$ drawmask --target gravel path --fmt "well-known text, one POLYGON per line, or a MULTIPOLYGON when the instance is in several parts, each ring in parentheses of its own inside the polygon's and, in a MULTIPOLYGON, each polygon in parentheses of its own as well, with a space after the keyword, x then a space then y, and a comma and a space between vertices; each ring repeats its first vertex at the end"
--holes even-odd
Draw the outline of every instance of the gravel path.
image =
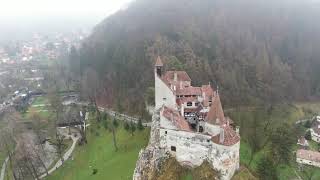
MULTIPOLYGON (((72 138, 73 143, 72 145, 63 156, 64 161, 68 160, 71 156, 71 155, 75 148, 76 144, 79 139, 79 136, 75 137, 71 135, 72 136, 68 136, 72 138)), ((48 171, 49 174, 53 173, 56 170, 61 166, 62 166, 63 162, 62 163, 61 158, 55 165, 55 166, 48 171)), ((39 179, 42 179, 47 176, 46 172, 45 174, 41 175, 39 179)))

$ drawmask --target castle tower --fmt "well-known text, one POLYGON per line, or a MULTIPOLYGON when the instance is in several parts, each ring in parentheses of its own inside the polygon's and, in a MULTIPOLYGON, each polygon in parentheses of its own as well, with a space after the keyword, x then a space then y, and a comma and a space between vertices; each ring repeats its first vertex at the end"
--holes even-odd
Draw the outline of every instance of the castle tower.
POLYGON ((163 74, 163 64, 161 59, 159 55, 158 57, 155 64, 155 70, 156 76, 157 74, 160 78, 163 74))

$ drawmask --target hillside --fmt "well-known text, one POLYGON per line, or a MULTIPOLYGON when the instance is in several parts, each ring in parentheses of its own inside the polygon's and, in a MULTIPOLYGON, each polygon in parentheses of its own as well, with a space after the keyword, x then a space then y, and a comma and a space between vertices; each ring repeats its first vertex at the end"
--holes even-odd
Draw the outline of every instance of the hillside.
POLYGON ((104 88, 100 93, 103 103, 123 108, 132 112, 144 109, 144 100, 152 92, 153 82, 153 65, 155 58, 159 55, 164 59, 167 69, 183 69, 187 71, 193 81, 202 84, 210 82, 215 86, 219 85, 223 96, 223 104, 235 106, 261 103, 270 104, 285 101, 314 99, 320 96, 320 24, 313 22, 320 17, 320 6, 302 1, 261 1, 241 0, 237 1, 207 0, 152 0, 136 0, 129 7, 107 18, 96 27, 91 35, 86 41, 80 51, 80 72, 84 72, 88 69, 94 69, 100 77, 100 83, 104 88))

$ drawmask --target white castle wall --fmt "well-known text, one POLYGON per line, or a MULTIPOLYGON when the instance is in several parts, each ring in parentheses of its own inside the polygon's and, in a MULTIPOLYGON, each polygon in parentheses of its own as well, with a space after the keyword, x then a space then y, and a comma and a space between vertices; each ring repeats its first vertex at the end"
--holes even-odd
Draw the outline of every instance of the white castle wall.
POLYGON ((214 136, 220 133, 220 129, 221 129, 219 126, 210 124, 209 123, 205 123, 204 126, 204 132, 206 132, 213 136, 214 136))
POLYGON ((313 166, 320 167, 320 163, 315 161, 311 161, 306 159, 302 159, 297 157, 296 160, 297 163, 309 165, 313 166))
POLYGON ((211 141, 211 136, 191 132, 181 131, 160 128, 160 147, 165 149, 176 158, 179 163, 183 165, 187 165, 192 167, 199 166, 206 160, 212 164, 213 168, 219 171, 222 175, 221 179, 226 180, 231 179, 234 173, 239 167, 239 154, 240 142, 232 146, 225 146, 216 144, 211 141), (171 146, 176 147, 176 151, 171 151, 171 146))
POLYGON ((163 127, 167 129, 177 130, 177 128, 171 121, 167 120, 164 116, 160 116, 160 127, 163 127))
POLYGON ((313 129, 310 129, 311 135, 311 139, 316 142, 320 143, 320 137, 318 133, 317 135, 316 131, 315 133, 313 129))
POLYGON ((157 74, 155 74, 155 108, 156 110, 160 108, 164 105, 168 107, 176 109, 176 97, 173 93, 171 89, 159 78, 157 74))

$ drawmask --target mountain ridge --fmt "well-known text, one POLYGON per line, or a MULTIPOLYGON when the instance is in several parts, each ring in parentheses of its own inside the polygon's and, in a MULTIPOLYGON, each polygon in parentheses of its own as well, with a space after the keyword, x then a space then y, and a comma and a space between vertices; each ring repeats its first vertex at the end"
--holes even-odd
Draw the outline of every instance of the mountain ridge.
POLYGON ((285 1, 278 2, 274 1, 267 2, 246 0, 234 1, 209 0, 199 1, 193 0, 189 1, 183 0, 172 1, 166 0, 138 0, 131 3, 126 10, 122 10, 107 18, 96 26, 92 34, 86 41, 80 51, 80 61, 82 69, 92 68, 98 72, 104 91, 101 96, 105 103, 115 106, 120 106, 124 109, 134 112, 144 110, 146 97, 153 84, 153 65, 157 56, 161 56, 166 65, 166 69, 186 70, 194 82, 205 83, 211 82, 215 86, 219 86, 223 95, 222 101, 229 106, 255 104, 271 104, 275 103, 314 99, 320 97, 320 50, 320 25, 315 23, 314 19, 320 18, 319 8, 302 3, 289 3, 285 1), (132 108, 132 104, 138 105, 132 108))

